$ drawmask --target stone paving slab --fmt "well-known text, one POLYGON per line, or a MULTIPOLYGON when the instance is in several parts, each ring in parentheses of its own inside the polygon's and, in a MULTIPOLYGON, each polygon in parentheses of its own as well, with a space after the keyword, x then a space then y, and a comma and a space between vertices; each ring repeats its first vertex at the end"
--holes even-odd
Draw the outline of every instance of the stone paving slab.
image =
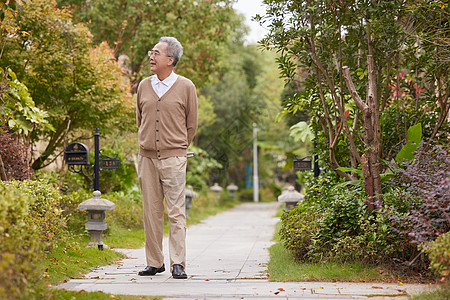
POLYGON ((187 262, 186 271, 189 277, 185 280, 173 279, 169 271, 168 260, 168 239, 164 238, 164 244, 166 263, 166 271, 155 276, 143 277, 138 276, 137 272, 145 267, 145 249, 116 249, 129 257, 116 265, 99 267, 81 279, 73 279, 57 287, 70 290, 99 291, 112 294, 162 296, 168 299, 315 299, 391 299, 406 299, 406 293, 409 295, 434 288, 435 286, 415 284, 347 283, 313 282, 269 282, 267 276, 268 248, 273 244, 272 240, 275 224, 280 220, 274 216, 278 208, 279 203, 245 203, 228 211, 206 219, 202 223, 188 228, 187 233, 187 262))

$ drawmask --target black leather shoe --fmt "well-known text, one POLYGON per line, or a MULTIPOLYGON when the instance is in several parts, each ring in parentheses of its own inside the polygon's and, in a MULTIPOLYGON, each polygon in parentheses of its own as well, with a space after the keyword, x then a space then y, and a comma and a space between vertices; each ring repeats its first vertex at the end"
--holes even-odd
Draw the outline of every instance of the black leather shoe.
POLYGON ((184 267, 182 265, 178 264, 174 264, 172 268, 172 275, 174 279, 187 279, 187 275, 184 270, 184 267))
POLYGON ((139 271, 138 275, 141 276, 152 276, 158 273, 161 273, 165 271, 165 267, 163 263, 162 267, 158 268, 153 267, 151 266, 147 266, 143 271, 139 271))

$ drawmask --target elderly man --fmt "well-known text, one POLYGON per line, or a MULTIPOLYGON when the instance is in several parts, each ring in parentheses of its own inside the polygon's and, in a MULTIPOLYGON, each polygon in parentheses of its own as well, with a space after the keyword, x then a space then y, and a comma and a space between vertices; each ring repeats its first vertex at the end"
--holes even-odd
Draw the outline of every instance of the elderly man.
POLYGON ((136 114, 137 118, 139 147, 138 170, 139 183, 143 194, 143 201, 146 257, 147 267, 138 273, 141 276, 151 276, 165 271, 162 242, 163 238, 164 208, 164 198, 170 226, 169 239, 170 266, 173 278, 184 279, 188 277, 185 271, 186 261, 185 239, 186 235, 185 194, 187 149, 193 139, 197 126, 198 101, 195 86, 190 80, 173 72, 174 68, 182 55, 183 49, 179 41, 172 37, 162 37, 149 53, 151 70, 155 74, 139 82, 137 94, 137 101, 136 114))

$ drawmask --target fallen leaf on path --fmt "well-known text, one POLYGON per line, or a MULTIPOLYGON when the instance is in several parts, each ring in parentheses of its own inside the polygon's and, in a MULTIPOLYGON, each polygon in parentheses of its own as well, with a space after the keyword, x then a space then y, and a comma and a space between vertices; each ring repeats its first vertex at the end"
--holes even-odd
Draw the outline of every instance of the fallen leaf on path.
POLYGON ((383 287, 377 286, 372 286, 373 289, 383 289, 383 287))
POLYGON ((279 291, 286 291, 282 288, 278 288, 279 291))

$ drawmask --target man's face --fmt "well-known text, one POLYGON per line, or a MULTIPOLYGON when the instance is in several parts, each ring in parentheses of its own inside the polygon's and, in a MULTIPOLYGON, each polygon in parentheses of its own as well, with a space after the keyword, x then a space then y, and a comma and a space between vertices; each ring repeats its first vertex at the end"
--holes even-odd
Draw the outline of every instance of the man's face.
POLYGON ((167 51, 166 51, 168 46, 167 43, 159 43, 154 46, 152 50, 152 54, 150 56, 150 67, 152 72, 156 74, 161 74, 166 73, 172 70, 172 66, 174 58, 172 57, 167 56, 167 51))

